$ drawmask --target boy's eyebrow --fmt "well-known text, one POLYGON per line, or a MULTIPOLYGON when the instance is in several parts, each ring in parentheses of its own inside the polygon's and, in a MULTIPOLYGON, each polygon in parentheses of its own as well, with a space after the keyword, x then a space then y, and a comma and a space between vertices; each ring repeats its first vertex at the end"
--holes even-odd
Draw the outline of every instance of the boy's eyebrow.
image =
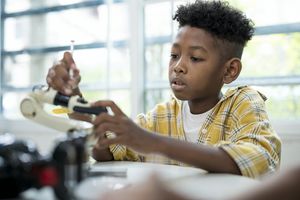
MULTIPOLYGON (((207 52, 207 51, 204 47, 200 46, 190 46, 189 49, 196 50, 201 50, 205 52, 207 52)), ((172 48, 178 48, 181 46, 177 43, 173 43, 172 46, 172 48)))
POLYGON ((173 43, 172 46, 172 48, 179 48, 181 46, 177 43, 173 43))
POLYGON ((195 50, 201 50, 205 52, 207 52, 207 51, 204 47, 200 46, 193 46, 189 47, 190 49, 195 50))

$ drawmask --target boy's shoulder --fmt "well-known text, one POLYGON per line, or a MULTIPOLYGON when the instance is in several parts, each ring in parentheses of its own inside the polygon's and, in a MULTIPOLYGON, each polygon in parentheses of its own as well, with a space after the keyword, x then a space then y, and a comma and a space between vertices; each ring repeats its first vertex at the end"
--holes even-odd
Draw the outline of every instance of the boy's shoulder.
MULTIPOLYGON (((224 114, 229 116, 230 115, 237 119, 241 117, 245 117, 247 113, 247 115, 251 113, 255 115, 256 116, 264 116, 264 118, 267 118, 267 113, 265 103, 266 97, 261 93, 255 89, 251 87, 247 86, 238 86, 240 87, 232 88, 228 89, 227 91, 222 98, 215 107, 213 112, 212 112, 214 116, 218 115, 223 116, 224 114)), ((252 120, 256 120, 255 116, 252 120)))
POLYGON ((258 99, 263 101, 267 100, 266 96, 257 90, 249 86, 240 86, 233 88, 229 88, 226 92, 222 98, 223 100, 230 99, 246 99, 251 100, 258 99))

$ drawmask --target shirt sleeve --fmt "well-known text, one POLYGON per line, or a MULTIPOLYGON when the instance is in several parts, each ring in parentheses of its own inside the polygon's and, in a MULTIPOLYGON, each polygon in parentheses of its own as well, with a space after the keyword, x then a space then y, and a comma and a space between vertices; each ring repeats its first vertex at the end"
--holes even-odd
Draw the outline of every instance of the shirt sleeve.
POLYGON ((274 172, 279 167, 280 161, 281 143, 279 138, 275 132, 271 127, 265 110, 264 101, 263 97, 257 92, 246 95, 244 95, 236 101, 236 105, 232 114, 233 119, 235 119, 235 124, 227 141, 222 141, 219 145, 224 151, 228 153, 238 166, 242 174, 242 175, 254 178, 258 177, 264 174, 274 172))
POLYGON ((114 160, 121 161, 142 161, 141 157, 135 152, 127 147, 123 145, 115 144, 111 145, 109 146, 111 147, 109 147, 112 154, 113 154, 114 160))

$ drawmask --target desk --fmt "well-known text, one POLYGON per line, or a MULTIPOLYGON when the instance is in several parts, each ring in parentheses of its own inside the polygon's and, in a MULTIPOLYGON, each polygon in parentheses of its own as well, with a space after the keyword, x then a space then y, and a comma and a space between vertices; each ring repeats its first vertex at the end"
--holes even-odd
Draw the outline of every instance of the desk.
MULTIPOLYGON (((170 188, 188 197, 196 199, 202 198, 211 199, 222 199, 222 197, 228 197, 242 191, 259 184, 258 181, 248 178, 240 176, 225 174, 209 174, 203 170, 191 167, 184 167, 171 165, 155 164, 151 163, 129 162, 122 161, 120 162, 115 161, 113 162, 106 162, 94 164, 90 169, 94 173, 102 174, 102 176, 93 177, 85 180, 79 185, 75 191, 76 196, 80 199, 89 199, 91 200, 99 198, 103 193, 109 190, 118 189, 130 184, 137 184, 140 182, 145 180, 148 176, 154 172, 159 175, 160 178, 170 186, 170 188)), ((29 191, 24 194, 24 199, 39 199, 52 200, 54 197, 49 188, 37 192, 35 191, 29 191)))

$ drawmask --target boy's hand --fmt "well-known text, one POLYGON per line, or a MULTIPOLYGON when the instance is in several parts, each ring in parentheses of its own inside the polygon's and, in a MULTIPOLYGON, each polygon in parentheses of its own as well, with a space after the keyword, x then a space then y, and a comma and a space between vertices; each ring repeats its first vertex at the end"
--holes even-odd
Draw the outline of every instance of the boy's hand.
POLYGON ((65 52, 63 58, 63 59, 56 63, 49 69, 46 80, 47 80, 48 85, 54 89, 66 95, 81 95, 78 86, 79 83, 81 78, 80 76, 79 69, 77 68, 70 52, 65 52), (72 78, 70 75, 70 70, 72 70, 72 78))
POLYGON ((93 121, 94 127, 94 133, 98 135, 99 137, 98 145, 100 146, 107 147, 112 144, 122 144, 127 146, 141 153, 150 153, 154 151, 155 146, 156 135, 152 134, 139 126, 123 113, 121 109, 112 101, 97 101, 92 105, 95 106, 110 107, 114 114, 115 115, 111 115, 107 113, 102 113, 93 121), (108 131, 115 133, 115 138, 106 138, 102 136, 108 131))

